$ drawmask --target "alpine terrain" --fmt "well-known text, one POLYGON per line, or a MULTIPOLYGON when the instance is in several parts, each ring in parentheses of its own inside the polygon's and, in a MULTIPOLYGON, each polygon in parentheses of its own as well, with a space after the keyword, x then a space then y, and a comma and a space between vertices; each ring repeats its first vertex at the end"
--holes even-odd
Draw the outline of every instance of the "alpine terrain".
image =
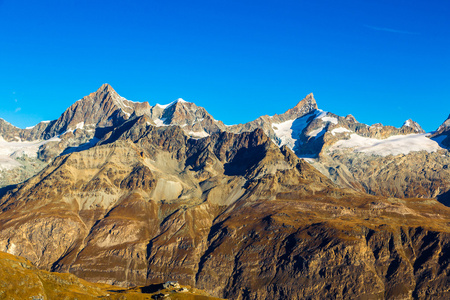
POLYGON ((232 299, 450 299, 450 207, 450 118, 434 132, 426 133, 414 120, 408 120, 399 128, 380 124, 368 125, 360 123, 351 114, 344 117, 319 109, 312 93, 283 114, 261 117, 249 123, 229 126, 214 118, 203 108, 181 99, 165 105, 134 102, 119 96, 111 86, 104 84, 95 92, 75 102, 56 120, 42 122, 31 128, 20 129, 0 119, 0 250, 1 272, 8 272, 11 261, 27 269, 34 268, 49 280, 62 276, 80 289, 102 297, 104 290, 94 284, 113 285, 127 291, 170 281, 204 290, 212 296, 232 299))

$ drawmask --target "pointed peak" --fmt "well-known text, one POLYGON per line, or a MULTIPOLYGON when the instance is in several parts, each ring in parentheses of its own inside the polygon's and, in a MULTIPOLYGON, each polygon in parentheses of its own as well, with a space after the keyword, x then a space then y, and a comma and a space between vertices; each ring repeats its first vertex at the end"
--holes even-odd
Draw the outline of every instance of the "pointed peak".
POLYGON ((305 98, 310 99, 314 99, 314 96, 312 92, 308 94, 305 98))
POLYGON ((295 107, 303 106, 307 104, 313 105, 316 106, 316 110, 317 108, 317 104, 315 99, 313 93, 310 93, 299 102, 295 107))
POLYGON ((110 84, 106 83, 102 84, 100 88, 97 91, 97 93, 106 92, 115 92, 115 91, 110 84))
POLYGON ((156 103, 158 104, 154 105, 164 109, 168 108, 176 104, 181 103, 190 103, 190 102, 183 100, 185 99, 179 98, 177 100, 173 101, 168 104, 163 105, 156 103))
POLYGON ((411 128, 416 132, 420 133, 424 133, 424 131, 420 125, 416 122, 411 119, 407 119, 403 124, 401 128, 405 128, 407 127, 411 128))
POLYGON ((352 114, 348 114, 345 118, 346 120, 352 123, 358 123, 356 119, 352 114))
POLYGON ((109 93, 116 94, 118 93, 112 88, 112 86, 106 83, 104 83, 96 90, 98 91, 93 92, 81 99, 79 100, 82 100, 87 97, 94 97, 97 95, 105 94, 109 93))
POLYGON ((413 121, 410 119, 406 120, 403 124, 402 127, 411 127, 413 121))
POLYGON ((412 127, 412 126, 415 122, 411 119, 406 120, 403 124, 402 127, 404 126, 408 127, 412 127))
POLYGON ((442 132, 446 131, 450 129, 450 114, 447 119, 441 124, 437 130, 437 132, 442 132))
POLYGON ((294 118, 298 118, 302 116, 318 109, 317 104, 314 98, 313 93, 310 93, 304 98, 294 107, 290 109, 280 116, 290 119, 294 118))

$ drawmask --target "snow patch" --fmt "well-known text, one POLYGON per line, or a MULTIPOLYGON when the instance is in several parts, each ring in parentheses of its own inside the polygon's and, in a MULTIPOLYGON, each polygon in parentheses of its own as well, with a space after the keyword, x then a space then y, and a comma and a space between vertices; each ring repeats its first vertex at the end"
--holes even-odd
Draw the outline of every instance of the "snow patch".
POLYGON ((23 141, 7 142, 0 136, 0 169, 5 170, 11 170, 22 165, 14 159, 24 156, 27 156, 31 158, 37 158, 37 153, 40 147, 45 144, 52 141, 61 141, 58 137, 43 141, 32 141, 34 142, 23 141))
POLYGON ((318 109, 314 112, 316 113, 316 117, 315 118, 321 119, 325 117, 327 117, 325 116, 329 113, 320 109, 318 109))
POLYGON ((437 141, 427 138, 428 133, 418 134, 398 135, 390 137, 386 139, 379 139, 363 137, 355 133, 350 135, 350 139, 346 140, 341 140, 337 142, 329 148, 329 151, 335 151, 343 149, 353 148, 354 152, 361 152, 366 154, 383 156, 405 154, 418 151, 426 151, 430 153, 442 149, 437 141))
POLYGON ((122 98, 126 101, 132 103, 140 104, 144 102, 134 101, 128 99, 122 98))
POLYGON ((311 115, 307 115, 294 120, 290 120, 280 123, 273 123, 272 126, 276 136, 280 139, 278 146, 282 146, 285 145, 291 149, 293 149, 298 140, 299 136, 308 124, 307 122, 310 116, 311 115))
MULTIPOLYGON (((295 144, 301 142, 297 139, 303 131, 308 125, 308 121, 311 117, 323 119, 329 113, 318 109, 313 112, 303 116, 294 120, 290 120, 280 123, 272 123, 272 127, 276 135, 280 141, 277 146, 281 146, 285 145, 291 149, 294 149, 295 144)), ((320 135, 325 134, 324 127, 319 128, 321 129, 313 130, 308 136, 316 136, 320 135)))
POLYGON ((338 124, 338 119, 335 117, 325 117, 321 118, 323 122, 329 122, 334 124, 338 124))
POLYGON ((325 133, 325 129, 324 131, 325 126, 322 125, 321 127, 312 131, 308 133, 308 136, 312 137, 316 137, 321 136, 325 133))
POLYGON ((155 124, 156 127, 167 126, 169 126, 164 123, 166 120, 166 118, 160 118, 162 119, 158 119, 154 120, 155 124))
POLYGON ((162 105, 157 103, 155 106, 158 106, 164 109, 165 109, 172 106, 173 105, 179 102, 182 103, 190 103, 181 98, 176 99, 178 100, 173 101, 168 104, 162 105))
POLYGON ((317 114, 315 118, 317 119, 321 119, 322 121, 326 123, 329 122, 335 124, 339 123, 338 122, 338 119, 335 117, 329 117, 327 116, 329 113, 325 111, 318 109, 317 109, 315 113, 317 114))
POLYGON ((191 131, 187 134, 194 137, 202 138, 207 137, 210 135, 204 131, 194 132, 195 131, 191 131))
POLYGON ((133 102, 131 101, 130 101, 124 98, 125 97, 121 97, 119 98, 120 100, 120 104, 124 106, 125 107, 132 109, 133 109, 132 107, 127 105, 125 102, 126 101, 133 102))
POLYGON ((333 129, 331 132, 332 135, 335 135, 337 133, 352 132, 352 131, 346 128, 340 127, 333 129))
POLYGON ((164 105, 163 105, 156 103, 158 104, 154 105, 160 107, 164 109, 168 107, 171 103, 164 105))
POLYGON ((294 120, 289 120, 281 123, 274 123, 273 122, 272 127, 277 137, 280 139, 279 146, 285 145, 290 148, 292 149, 294 146, 297 139, 293 137, 293 133, 294 131, 292 127, 294 120))
POLYGON ((121 111, 129 117, 132 115, 126 111, 126 109, 130 109, 133 111, 135 110, 130 106, 125 103, 125 101, 130 101, 125 98, 117 95, 113 95, 113 100, 114 98, 115 102, 119 107, 121 111))

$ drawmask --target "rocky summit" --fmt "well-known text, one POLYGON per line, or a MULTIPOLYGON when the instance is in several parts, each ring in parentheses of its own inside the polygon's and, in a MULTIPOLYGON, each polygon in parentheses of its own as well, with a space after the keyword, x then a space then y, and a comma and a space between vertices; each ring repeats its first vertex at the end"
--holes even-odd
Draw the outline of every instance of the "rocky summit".
MULTIPOLYGON (((231 299, 450 299, 450 222, 449 177, 448 119, 436 132, 427 133, 414 121, 408 119, 400 129, 380 124, 368 125, 360 123, 351 115, 343 117, 319 109, 313 94, 309 95, 283 114, 261 117, 246 124, 227 126, 215 119, 203 108, 181 99, 165 105, 133 102, 121 97, 106 83, 100 89, 76 102, 56 120, 40 123, 32 128, 22 130, 0 119, 0 160, 2 187, 0 191, 0 251, 9 252, 0 257, 2 268, 27 268, 44 275, 29 274, 30 282, 36 278, 36 292, 51 298, 46 286, 59 283, 74 291, 104 298, 106 283, 126 293, 171 282, 204 290, 212 296, 231 299)), ((9 293, 24 285, 23 276, 10 278, 9 293)), ((151 297, 175 297, 162 290, 151 297)))

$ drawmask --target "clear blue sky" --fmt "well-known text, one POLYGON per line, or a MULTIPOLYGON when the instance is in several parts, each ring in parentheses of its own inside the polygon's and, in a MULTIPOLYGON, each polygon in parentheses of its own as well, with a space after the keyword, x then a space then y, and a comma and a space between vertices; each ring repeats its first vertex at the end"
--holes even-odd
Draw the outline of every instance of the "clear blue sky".
POLYGON ((371 124, 379 122, 398 127, 410 117, 429 131, 435 130, 450 114, 450 1, 385 1, 229 1, 98 1, 70 0, 40 1, 0 0, 0 117, 22 128, 44 120, 56 119, 72 103, 95 90, 103 83, 109 83, 125 98, 136 101, 149 101, 151 105, 169 102, 179 97, 204 107, 216 118, 230 124, 247 122, 265 114, 281 113, 292 107, 308 93, 313 92, 320 108, 343 116, 352 113, 360 122, 371 124))

